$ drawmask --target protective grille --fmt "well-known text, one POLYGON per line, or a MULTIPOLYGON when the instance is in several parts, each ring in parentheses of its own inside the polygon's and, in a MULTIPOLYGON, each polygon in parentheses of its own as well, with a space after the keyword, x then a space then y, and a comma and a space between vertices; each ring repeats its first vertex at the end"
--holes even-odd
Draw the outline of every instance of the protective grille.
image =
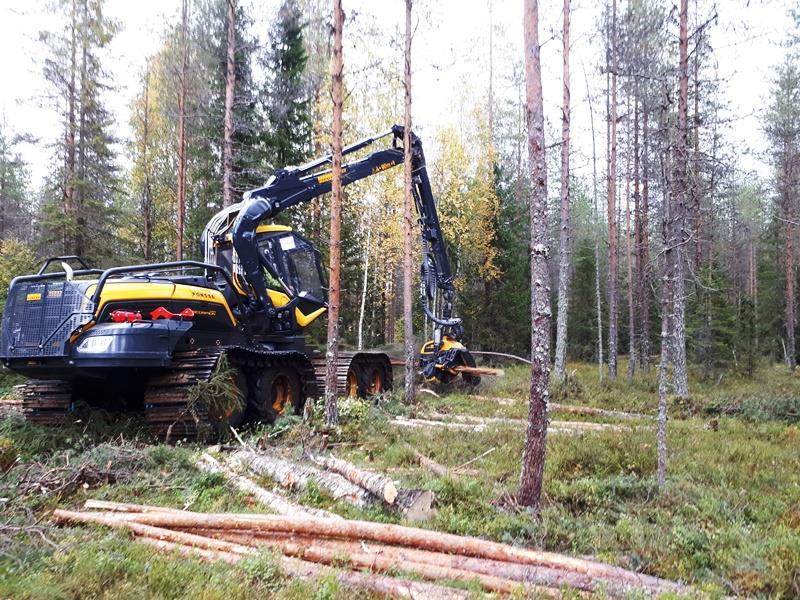
POLYGON ((15 285, 10 291, 4 312, 0 340, 4 357, 39 357, 60 356, 65 354, 65 343, 73 331, 91 319, 91 301, 82 293, 87 284, 62 281, 23 282, 15 285))

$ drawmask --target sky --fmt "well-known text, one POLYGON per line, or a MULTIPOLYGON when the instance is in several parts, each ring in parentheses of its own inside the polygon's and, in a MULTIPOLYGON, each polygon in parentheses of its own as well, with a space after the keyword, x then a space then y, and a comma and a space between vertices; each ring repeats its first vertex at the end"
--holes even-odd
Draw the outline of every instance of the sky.
MULTIPOLYGON (((721 82, 716 94, 729 106, 725 114, 731 125, 725 134, 736 150, 738 167, 767 179, 770 171, 765 159, 766 143, 761 127, 761 115, 768 101, 771 75, 785 53, 781 47, 791 24, 787 11, 799 2, 790 0, 716 0, 718 20, 711 30, 711 40, 721 82)), ((461 123, 460 107, 465 90, 477 99, 485 98, 489 77, 489 0, 417 0, 414 5, 413 82, 415 128, 425 140, 437 126, 461 123)), ((59 117, 46 100, 47 88, 41 72, 45 53, 38 32, 58 26, 58 20, 48 13, 46 0, 0 0, 0 97, 0 119, 16 133, 31 134, 37 141, 19 147, 29 166, 34 190, 46 177, 51 155, 50 145, 59 135, 59 117)), ((115 136, 123 142, 131 135, 128 124, 129 110, 146 58, 157 50, 166 23, 177 21, 181 0, 106 0, 106 14, 120 23, 121 29, 102 58, 114 88, 105 95, 105 103, 115 116, 115 136)), ((603 56, 596 33, 602 2, 589 0, 572 0, 571 26, 573 171, 577 176, 591 177, 591 136, 584 70, 588 75, 593 94, 599 95, 605 79, 596 73, 603 56)), ((522 0, 492 0, 494 92, 497 98, 516 97, 517 91, 508 79, 522 56, 522 0)), ((561 93, 561 0, 540 0, 540 7, 545 115, 551 135, 559 132, 561 93)), ((402 26, 404 17, 402 0, 343 0, 345 11, 355 21, 370 22, 390 39, 402 26)), ((256 32, 267 32, 279 1, 239 0, 252 12, 256 32)), ((366 60, 359 36, 345 34, 345 63, 355 70, 366 60)), ((695 3, 699 2, 698 14, 709 15, 714 5, 710 0, 690 0, 690 28, 695 3)), ((381 52, 385 60, 402 60, 388 42, 381 52)), ((595 125, 602 134, 604 105, 595 106, 595 125)), ((428 143, 429 155, 435 155, 437 149, 428 143)))

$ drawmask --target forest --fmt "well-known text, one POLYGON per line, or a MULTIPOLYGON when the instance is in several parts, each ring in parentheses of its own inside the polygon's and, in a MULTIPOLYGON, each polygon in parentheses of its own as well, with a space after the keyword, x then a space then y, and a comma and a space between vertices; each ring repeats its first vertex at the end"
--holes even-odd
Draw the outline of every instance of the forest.
MULTIPOLYGON (((797 384, 800 186, 800 6, 792 2, 613 0, 490 0, 460 5, 419 0, 376 4, 335 0, 172 0, 136 56, 119 54, 127 23, 116 0, 53 0, 27 13, 24 1, 7 13, 30 27, 25 56, 37 85, 20 101, 0 104, 0 296, 5 305, 13 278, 36 272, 46 257, 77 255, 96 268, 206 259, 200 242, 213 215, 240 202, 282 170, 329 155, 331 191, 274 217, 321 251, 329 313, 305 331, 325 370, 324 392, 271 422, 232 427, 215 446, 196 439, 156 440, 138 415, 71 405, 69 421, 53 428, 0 407, 0 507, 0 598, 132 597, 285 598, 420 597, 800 597, 800 389, 797 384), (411 130, 419 134, 453 277, 454 309, 483 378, 480 385, 439 386, 420 376, 418 348, 443 328, 424 306, 429 248, 422 219, 413 217, 411 130), (345 188, 342 147, 389 130, 402 124, 404 163, 345 188), (393 388, 343 396, 336 369, 339 355, 364 350, 386 351, 394 365, 393 388), (755 53, 767 42, 777 63, 760 62, 759 73, 728 72, 734 53, 755 53), (23 116, 23 102, 49 115, 49 136, 23 116), (761 83, 759 102, 745 107, 745 89, 761 83), (768 9, 779 23, 759 23, 768 9)), ((10 406, 27 398, 22 377, 3 368, 0 384, 10 406)), ((226 395, 214 379, 202 394, 226 395)), ((450 303, 439 290, 432 298, 435 309, 450 303)))

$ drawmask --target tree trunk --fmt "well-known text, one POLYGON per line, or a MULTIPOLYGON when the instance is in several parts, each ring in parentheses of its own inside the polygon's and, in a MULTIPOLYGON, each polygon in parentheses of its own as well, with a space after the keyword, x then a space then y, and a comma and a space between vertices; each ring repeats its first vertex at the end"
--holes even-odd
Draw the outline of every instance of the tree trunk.
POLYGON ((412 125, 411 112, 411 22, 412 0, 405 0, 405 19, 404 84, 405 93, 404 108, 404 179, 403 262, 403 308, 404 330, 404 398, 406 403, 412 406, 415 402, 415 375, 414 362, 415 356, 413 336, 413 315, 412 292, 413 275, 412 270, 412 247, 413 217, 411 146, 411 129, 412 125))
POLYGON ((229 207, 233 202, 233 151, 232 147, 233 125, 233 113, 235 82, 236 25, 236 0, 227 0, 227 37, 225 101, 223 151, 223 207, 229 207))
POLYGON ((326 491, 335 499, 340 500, 357 507, 363 507, 371 505, 373 501, 371 494, 365 489, 347 480, 339 474, 325 472, 309 465, 292 462, 271 454, 265 454, 242 450, 237 452, 231 456, 231 461, 254 473, 268 476, 283 487, 294 490, 305 490, 312 482, 319 488, 326 491))
POLYGON ((586 82, 592 140, 592 178, 593 200, 592 212, 594 236, 595 280, 595 293, 597 324, 597 356, 599 379, 603 379, 603 340, 602 307, 600 251, 600 240, 597 186, 597 155, 592 100, 589 87, 588 77, 584 68, 584 74, 586 82))
POLYGON ((148 62, 147 68, 145 74, 144 97, 144 109, 142 125, 142 162, 144 166, 144 178, 141 203, 141 208, 143 224, 143 255, 145 262, 151 261, 152 255, 152 207, 151 168, 148 157, 149 135, 149 119, 150 109, 149 100, 150 78, 150 63, 148 62))
POLYGON ((627 375, 628 379, 633 379, 637 362, 636 351, 637 347, 636 340, 636 313, 634 301, 633 253, 632 242, 631 199, 631 149, 630 110, 631 98, 628 94, 626 126, 627 131, 626 140, 626 179, 625 202, 626 230, 626 256, 627 278, 626 282, 628 309, 628 338, 629 342, 628 351, 628 362, 627 375))
POLYGON ((177 179, 176 252, 177 260, 183 260, 185 217, 186 179, 187 164, 185 131, 187 90, 188 54, 188 0, 183 0, 182 5, 181 50, 181 64, 179 88, 178 109, 178 170, 177 179))
POLYGON ((673 352, 674 382, 676 394, 684 399, 689 396, 687 368, 685 332, 685 293, 684 272, 686 261, 686 246, 689 241, 686 229, 686 200, 689 184, 687 175, 688 159, 688 130, 687 125, 688 103, 688 35, 687 28, 688 0, 681 0, 679 48, 680 56, 679 74, 678 123, 675 166, 675 192, 673 196, 675 210, 670 214, 674 222, 675 266, 673 290, 673 338, 675 347, 673 352))
POLYGON ((372 228, 367 223, 366 217, 364 221, 364 226, 367 230, 366 246, 364 256, 364 264, 362 290, 359 313, 358 330, 358 350, 362 350, 363 346, 363 332, 367 295, 369 270, 371 234, 372 228))
POLYGON ((550 326, 551 315, 548 256, 549 252, 549 233, 547 219, 547 179, 545 153, 540 51, 538 31, 538 0, 524 0, 524 40, 526 83, 526 116, 528 131, 528 149, 531 187, 529 205, 530 221, 531 277, 531 371, 530 398, 525 446, 523 452, 518 503, 531 508, 538 513, 541 499, 548 418, 550 326))
POLYGON ((796 368, 796 344, 795 329, 796 325, 795 294, 794 239, 794 215, 791 209, 792 203, 788 190, 783 192, 785 241, 785 290, 786 294, 785 301, 785 326, 787 342, 786 346, 787 362, 790 372, 794 372, 796 368))
POLYGON ((608 199, 607 206, 608 228, 608 309, 608 374, 610 379, 615 379, 617 375, 618 347, 618 264, 616 199, 617 159, 617 85, 616 62, 616 0, 612 0, 612 17, 610 38, 610 78, 611 82, 609 120, 609 154, 607 180, 607 187, 608 199))
POLYGON ((388 504, 394 504, 398 494, 397 488, 393 482, 381 473, 368 472, 346 461, 330 456, 318 456, 313 458, 314 462, 333 472, 337 473, 352 483, 365 489, 388 504))
POLYGON ((77 59, 77 11, 76 0, 72 0, 71 10, 70 72, 67 93, 67 123, 65 139, 65 169, 63 202, 66 225, 64 233, 64 254, 75 254, 73 231, 75 216, 74 198, 75 194, 75 146, 76 124, 75 107, 77 59))
POLYGON ((571 271, 570 260, 571 235, 570 222, 569 163, 570 141, 570 97, 569 52, 570 0, 564 0, 563 13, 562 51, 563 61, 562 141, 561 156, 560 234, 559 239, 559 268, 555 368, 557 379, 563 382, 566 378, 567 328, 571 271))
POLYGON ((337 380, 340 298, 341 215, 342 205, 342 120, 343 98, 343 57, 342 40, 344 17, 341 0, 333 0, 333 51, 331 67, 333 110, 332 141, 332 172, 330 234, 330 264, 326 366, 325 405, 325 424, 329 429, 338 423, 337 398, 337 380))
POLYGON ((639 283, 641 292, 639 309, 640 323, 639 329, 641 344, 639 355, 642 362, 642 369, 648 372, 650 365, 650 355, 651 351, 650 338, 650 292, 651 270, 649 262, 649 148, 648 140, 649 112, 645 109, 643 121, 642 178, 642 184, 641 209, 639 214, 641 234, 639 252, 640 256, 639 261, 641 267, 639 278, 639 283))

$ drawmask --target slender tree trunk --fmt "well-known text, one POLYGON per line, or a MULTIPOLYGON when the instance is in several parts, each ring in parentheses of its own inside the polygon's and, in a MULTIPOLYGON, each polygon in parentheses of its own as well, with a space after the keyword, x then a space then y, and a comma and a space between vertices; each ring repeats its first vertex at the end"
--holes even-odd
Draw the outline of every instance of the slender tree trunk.
POLYGON ((642 170, 642 184, 641 207, 639 212, 640 230, 639 262, 640 266, 639 282, 641 291, 639 308, 640 324, 639 328, 641 344, 639 355, 641 360, 642 370, 646 372, 649 370, 651 349, 650 338, 650 290, 651 272, 649 250, 649 148, 648 140, 649 113, 646 109, 643 116, 642 170))
POLYGON ((362 290, 359 314, 358 331, 358 350, 363 349, 363 330, 365 315, 368 283, 370 256, 370 250, 371 234, 372 228, 367 223, 366 217, 363 224, 367 231, 366 247, 364 254, 364 265, 362 290))
POLYGON ((548 401, 550 330, 551 317, 548 257, 549 236, 547 218, 547 189, 540 51, 538 32, 538 0, 524 0, 524 42, 526 77, 526 113, 528 128, 528 147, 531 188, 530 203, 531 283, 531 379, 529 411, 518 498, 520 504, 530 507, 538 513, 541 499, 548 419, 548 401))
POLYGON ((411 24, 412 0, 405 0, 405 19, 404 82, 405 96, 404 107, 404 210, 403 302, 404 334, 404 397, 407 404, 411 405, 415 404, 415 377, 414 362, 415 356, 413 336, 412 274, 412 256, 413 208, 412 188, 411 133, 412 122, 411 113, 412 102, 411 89, 411 24))
POLYGON ((560 220, 559 255, 559 279, 557 313, 557 332, 555 362, 556 377, 560 381, 565 381, 566 375, 567 334, 571 269, 570 260, 571 235, 570 222, 569 163, 570 141, 570 90, 569 55, 570 0, 564 0, 563 11, 563 29, 562 38, 563 74, 562 131, 560 220))
POLYGON ((628 380, 634 377, 637 360, 636 355, 636 314, 633 291, 634 287, 633 268, 633 261, 631 207, 631 153, 630 106, 630 94, 628 100, 626 126, 627 131, 626 140, 626 183, 625 200, 626 234, 625 238, 626 244, 627 290, 628 312, 628 337, 629 341, 628 354, 628 365, 627 374, 628 380))
POLYGON ((75 192, 75 170, 76 157, 75 145, 76 129, 75 98, 76 94, 77 48, 77 11, 76 0, 72 0, 71 10, 70 72, 67 93, 67 121, 65 145, 65 175, 64 196, 63 200, 66 225, 64 236, 64 254, 75 254, 73 231, 76 219, 74 202, 75 192))
POLYGON ((91 25, 88 10, 87 0, 82 0, 82 17, 80 30, 81 46, 80 89, 78 107, 79 117, 77 150, 78 172, 78 181, 73 200, 73 205, 75 213, 74 230, 74 255, 85 256, 85 233, 86 229, 85 202, 87 187, 89 183, 87 175, 87 135, 88 81, 88 45, 91 25))
POLYGON ((187 164, 185 131, 186 127, 186 112, 188 64, 188 4, 189 0, 183 0, 182 5, 181 46, 181 63, 178 105, 178 158, 177 191, 177 206, 176 227, 177 231, 176 242, 176 259, 183 260, 185 217, 186 179, 187 164))
POLYGON ((333 114, 332 137, 332 178, 330 232, 330 272, 326 367, 325 408, 325 427, 333 427, 338 423, 337 400, 337 370, 338 360, 340 293, 341 216, 342 202, 342 120, 343 98, 343 55, 342 40, 344 17, 341 0, 333 0, 333 50, 331 71, 332 81, 333 114))
POLYGON ((226 64, 226 76, 223 151, 223 207, 230 206, 233 202, 233 150, 232 146, 233 128, 233 113, 235 82, 236 25, 236 0, 227 0, 227 41, 226 64))
POLYGON ((150 75, 149 62, 145 74, 144 97, 144 109, 142 127, 142 160, 144 167, 144 181, 143 185, 141 210, 143 223, 143 254, 146 262, 151 260, 152 256, 152 202, 151 179, 151 167, 148 156, 149 140, 149 120, 150 108, 149 101, 150 75))
POLYGON ((680 54, 679 77, 678 122, 675 168, 675 192, 672 196, 676 207, 672 213, 676 234, 674 243, 676 244, 675 260, 673 314, 674 341, 675 345, 673 356, 675 388, 677 396, 684 398, 689 396, 685 336, 685 280, 684 273, 686 262, 686 246, 689 241, 686 230, 686 201, 689 184, 687 175, 688 159, 688 129, 687 125, 688 105, 688 33, 687 28, 688 0, 681 0, 679 50, 680 54))
POLYGON ((603 338, 602 307, 600 251, 600 237, 597 180, 597 162, 596 141, 592 101, 587 74, 584 68, 584 73, 586 84, 592 140, 592 163, 593 215, 595 274, 595 292, 597 323, 597 353, 599 380, 603 379, 603 338))
POLYGON ((783 202, 784 206, 783 214, 785 235, 784 257, 785 261, 785 319, 787 364, 790 372, 794 372, 796 368, 796 338, 795 334, 796 320, 795 283, 794 246, 794 215, 791 209, 792 201, 787 190, 783 192, 784 198, 783 202))
POLYGON ((617 89, 616 58, 616 0, 612 0, 612 14, 610 50, 610 76, 611 82, 609 119, 610 123, 609 146, 609 165, 607 177, 608 199, 607 207, 608 221, 608 262, 609 266, 608 283, 608 374, 610 379, 615 379, 617 374, 618 348, 618 284, 619 277, 618 264, 616 200, 617 174, 617 89))

